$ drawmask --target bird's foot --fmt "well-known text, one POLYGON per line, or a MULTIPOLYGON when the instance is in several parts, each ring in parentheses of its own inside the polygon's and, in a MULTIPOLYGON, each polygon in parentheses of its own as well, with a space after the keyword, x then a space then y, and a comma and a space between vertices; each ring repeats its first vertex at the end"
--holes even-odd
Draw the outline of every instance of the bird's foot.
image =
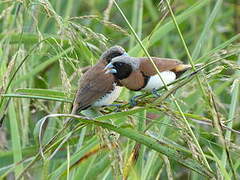
POLYGON ((157 89, 153 88, 151 92, 152 92, 152 94, 156 97, 160 97, 160 95, 157 91, 157 89))
POLYGON ((129 103, 131 107, 133 107, 137 105, 136 99, 137 99, 143 95, 137 95, 135 96, 134 96, 131 98, 129 103))

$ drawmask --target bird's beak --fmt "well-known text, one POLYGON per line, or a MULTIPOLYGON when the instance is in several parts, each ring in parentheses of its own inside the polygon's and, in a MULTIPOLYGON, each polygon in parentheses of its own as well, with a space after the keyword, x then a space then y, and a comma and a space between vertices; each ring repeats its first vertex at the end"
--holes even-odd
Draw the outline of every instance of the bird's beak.
POLYGON ((104 69, 105 70, 109 69, 113 69, 114 67, 112 63, 110 63, 106 65, 104 69))
POLYGON ((105 74, 116 74, 117 72, 116 68, 115 70, 113 65, 114 64, 110 63, 105 66, 104 70, 106 70, 105 74))
POLYGON ((109 69, 105 71, 105 74, 116 74, 117 72, 117 70, 115 69, 109 69))

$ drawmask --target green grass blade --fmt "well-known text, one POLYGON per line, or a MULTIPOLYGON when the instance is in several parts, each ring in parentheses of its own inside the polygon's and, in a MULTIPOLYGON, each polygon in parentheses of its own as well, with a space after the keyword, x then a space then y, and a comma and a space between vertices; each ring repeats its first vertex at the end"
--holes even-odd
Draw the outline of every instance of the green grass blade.
POLYGON ((52 97, 44 96, 46 95, 42 96, 38 95, 38 96, 33 95, 29 95, 13 94, 1 94, 2 97, 18 98, 24 98, 35 99, 39 99, 53 101, 57 101, 61 102, 72 103, 72 99, 60 98, 52 97))
MULTIPOLYGON (((237 116, 236 114, 239 97, 239 88, 240 84, 239 79, 235 79, 235 81, 233 83, 232 94, 231 98, 231 102, 229 110, 228 119, 227 127, 230 128, 232 128, 233 124, 233 122, 237 116)), ((227 142, 231 142, 231 131, 229 130, 227 130, 225 135, 225 139, 227 142)), ((224 152, 223 151, 222 158, 222 166, 225 167, 226 165, 227 158, 227 154, 224 152)), ((239 70, 234 73, 238 76, 240 76, 240 72, 239 70)), ((240 56, 238 56, 239 60, 237 62, 238 65, 240 65, 240 56)))
POLYGON ((218 2, 217 0, 214 8, 209 16, 207 17, 206 22, 204 26, 204 28, 201 34, 193 51, 192 56, 193 60, 195 60, 199 55, 202 47, 204 47, 205 41, 206 40, 211 27, 211 26, 213 23, 218 13, 221 9, 221 7, 223 0, 218 0, 218 2))
POLYGON ((10 123, 11 141, 12 149, 13 153, 13 157, 15 165, 14 171, 15 173, 15 177, 16 177, 20 174, 23 169, 23 163, 17 164, 22 161, 22 155, 21 140, 21 136, 19 130, 20 129, 22 129, 19 127, 19 123, 17 120, 17 116, 14 105, 11 101, 10 103, 9 108, 9 119, 10 123))
MULTIPOLYGON (((92 139, 87 142, 89 143, 87 143, 77 152, 73 155, 72 154, 70 161, 72 166, 75 163, 90 150, 95 147, 98 143, 98 141, 96 137, 96 136, 92 138, 90 138, 92 139)), ((50 174, 50 179, 55 179, 59 177, 66 171, 68 166, 68 162, 65 161, 65 162, 60 165, 60 167, 59 167, 50 174)))
POLYGON ((224 179, 228 180, 232 180, 231 179, 229 175, 222 163, 215 153, 209 148, 210 153, 212 154, 215 160, 215 161, 219 167, 221 172, 221 174, 224 178, 224 179))
POLYGON ((15 92, 18 94, 30 95, 39 96, 45 96, 50 97, 63 98, 65 97, 67 92, 64 92, 56 90, 48 89, 32 88, 19 88, 18 90, 17 88, 15 92))

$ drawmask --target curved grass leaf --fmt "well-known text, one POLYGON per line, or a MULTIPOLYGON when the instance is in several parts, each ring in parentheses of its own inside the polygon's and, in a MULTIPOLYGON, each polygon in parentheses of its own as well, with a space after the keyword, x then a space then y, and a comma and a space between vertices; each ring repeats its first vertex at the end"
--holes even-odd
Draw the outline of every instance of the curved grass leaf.
MULTIPOLYGON (((79 116, 67 114, 50 114, 49 117, 59 116, 68 117, 73 117, 84 123, 91 124, 117 132, 119 134, 146 146, 149 148, 165 155, 170 159, 174 160, 183 165, 195 171, 204 176, 211 177, 215 176, 214 175, 213 173, 207 170, 207 168, 194 159, 192 158, 192 154, 190 153, 183 152, 175 146, 164 141, 161 141, 157 139, 151 137, 141 132, 139 132, 131 128, 127 127, 121 127, 115 126, 109 123, 102 122, 91 118, 86 118, 79 116)), ((49 118, 46 115, 44 118, 49 118)))
POLYGON ((170 159, 174 160, 187 167, 205 176, 212 177, 213 177, 213 174, 206 169, 205 167, 195 160, 191 159, 191 154, 186 154, 181 152, 177 150, 171 145, 170 145, 163 141, 162 142, 158 140, 148 136, 145 134, 137 131, 131 128, 124 128, 115 126, 111 124, 98 121, 94 120, 88 120, 78 119, 81 121, 103 127, 116 132, 123 136, 127 137, 135 141, 148 147, 149 148, 165 155, 170 159))
POLYGON ((3 94, 0 96, 4 97, 19 98, 23 98, 38 99, 47 100, 54 101, 58 101, 63 102, 72 103, 72 100, 69 99, 57 98, 52 97, 40 96, 24 95, 18 94, 3 94))
MULTIPOLYGON (((48 97, 63 98, 65 98, 67 92, 65 92, 57 90, 47 89, 31 88, 19 88, 21 89, 17 89, 15 92, 18 94, 28 95, 48 97)), ((74 96, 74 94, 71 95, 74 96)))

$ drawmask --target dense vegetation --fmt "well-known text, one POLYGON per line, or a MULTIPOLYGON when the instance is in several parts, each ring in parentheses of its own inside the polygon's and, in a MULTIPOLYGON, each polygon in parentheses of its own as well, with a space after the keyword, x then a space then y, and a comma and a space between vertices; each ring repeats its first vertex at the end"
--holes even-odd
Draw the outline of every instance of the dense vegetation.
POLYGON ((0 5, 0 115, 2 126, 0 130, 0 178, 49 179, 179 179, 203 179, 207 178, 224 179, 240 179, 239 124, 239 87, 240 71, 239 46, 240 16, 239 1, 207 0, 163 1, 151 0, 126 0, 116 1, 118 5, 112 0, 90 0, 86 1, 76 0, 28 0, 24 1, 2 0, 0 5), (203 63, 202 71, 190 77, 186 74, 182 80, 173 84, 169 91, 162 88, 160 99, 148 94, 138 101, 138 106, 133 108, 128 105, 129 98, 137 94, 124 88, 118 102, 123 104, 119 112, 115 112, 113 108, 102 108, 98 110, 88 110, 84 112, 85 117, 75 115, 75 121, 64 123, 69 116, 72 101, 78 84, 78 80, 86 67, 96 63, 102 52, 115 44, 123 46, 131 56, 146 56, 146 49, 151 56, 175 58, 191 64, 203 63), (136 35, 142 40, 139 42, 136 35))

